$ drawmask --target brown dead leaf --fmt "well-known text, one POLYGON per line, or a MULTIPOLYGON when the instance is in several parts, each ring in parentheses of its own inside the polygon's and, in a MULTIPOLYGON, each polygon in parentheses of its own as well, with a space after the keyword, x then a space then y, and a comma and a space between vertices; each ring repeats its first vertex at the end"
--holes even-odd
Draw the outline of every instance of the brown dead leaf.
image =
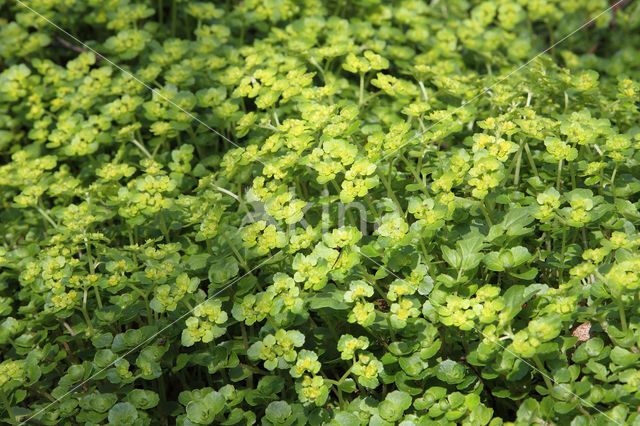
POLYGON ((572 336, 577 337, 579 342, 584 342, 589 340, 590 338, 590 334, 591 324, 588 320, 587 322, 581 324, 573 330, 572 335, 572 336))

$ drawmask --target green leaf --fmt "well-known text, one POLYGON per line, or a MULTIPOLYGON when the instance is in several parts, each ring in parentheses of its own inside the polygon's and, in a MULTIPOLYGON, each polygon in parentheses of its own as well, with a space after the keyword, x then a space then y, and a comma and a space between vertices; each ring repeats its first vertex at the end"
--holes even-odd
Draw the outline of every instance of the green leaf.
POLYGON ((271 421, 277 424, 284 423, 289 417, 292 413, 292 409, 290 405, 285 401, 272 401, 267 407, 265 411, 265 416, 271 421))
POLYGON ((210 255, 205 253, 201 253, 190 256, 185 259, 185 263, 190 270, 195 271, 205 268, 210 255))
POLYGON ((333 426, 360 426, 361 423, 359 418, 355 414, 347 412, 342 411, 335 414, 333 419, 329 424, 333 426))
POLYGON ((461 268, 462 259, 461 255, 457 251, 446 246, 442 246, 441 249, 443 258, 452 268, 457 269, 461 268))
POLYGON ((334 284, 328 284, 319 292, 307 299, 309 309, 314 310, 318 310, 324 308, 328 308, 336 310, 342 310, 349 309, 351 306, 344 301, 344 290, 338 290, 334 284))
POLYGON ((111 346, 113 339, 113 335, 110 333, 106 333, 102 334, 99 334, 92 338, 92 344, 97 348, 105 348, 111 346))
POLYGON ((391 402, 387 400, 381 402, 378 406, 378 413, 382 419, 390 422, 394 422, 400 419, 403 415, 403 411, 397 406, 391 402))
POLYGON ((419 352, 413 354, 409 357, 403 357, 398 360, 400 367, 410 376, 418 376, 424 369, 428 367, 428 364, 422 361, 421 356, 419 352))
POLYGON ((522 246, 512 247, 509 251, 512 255, 511 262, 508 264, 503 261, 505 268, 511 268, 516 267, 524 263, 529 261, 532 257, 528 249, 522 246))
POLYGON ((601 353, 604 348, 604 343, 602 339, 598 337, 589 339, 587 342, 585 342, 583 346, 587 355, 590 357, 597 357, 601 353))
POLYGON ((97 368, 103 368, 109 365, 116 360, 117 356, 109 349, 104 349, 96 352, 94 358, 94 362, 97 368))
POLYGON ((186 408, 187 418, 191 421, 197 424, 211 424, 216 416, 203 401, 192 401, 188 403, 186 408))
POLYGON ((503 296, 508 319, 514 318, 522 309, 522 305, 529 300, 530 300, 533 295, 545 289, 548 286, 540 284, 532 284, 527 286, 519 285, 512 286, 505 292, 503 296))
POLYGON ((610 357, 613 362, 618 365, 625 367, 629 366, 633 364, 637 361, 640 356, 640 354, 636 354, 629 351, 620 347, 616 346, 610 353, 610 357))
POLYGON ((484 257, 483 261, 489 270, 496 271, 500 272, 505 270, 500 258, 500 253, 495 251, 489 253, 484 257))
POLYGON ((237 261, 234 259, 229 257, 219 261, 212 264, 208 272, 208 277, 211 283, 218 284, 222 284, 228 282, 238 274, 239 268, 237 261))
POLYGON ((357 386, 355 381, 351 378, 347 378, 339 385, 339 389, 344 392, 351 393, 355 392, 357 390, 357 386))
POLYGON ((403 411, 407 409, 411 406, 412 401, 412 397, 408 393, 400 391, 393 391, 386 396, 385 400, 389 401, 399 408, 403 411))
POLYGON ((157 393, 149 390, 134 389, 127 395, 127 399, 134 407, 145 410, 150 409, 156 406, 159 401, 159 397, 157 393))
POLYGON ((266 376, 261 378, 257 385, 257 390, 261 392, 262 394, 267 395, 277 394, 277 393, 281 392, 284 387, 285 381, 283 377, 279 376, 266 376))
POLYGON ((451 384, 455 384, 460 383, 464 380, 466 371, 464 365, 452 360, 445 360, 438 365, 436 369, 436 375, 438 379, 446 383, 451 384))
POLYGON ((509 272, 510 275, 516 278, 523 280, 530 281, 535 279, 538 274, 538 269, 532 267, 523 272, 519 273, 509 272))
POLYGON ((392 271, 397 272, 404 267, 413 268, 417 263, 419 256, 418 252, 411 246, 404 246, 392 251, 390 256, 388 257, 388 261, 386 266, 392 271))
POLYGON ((115 405, 109 410, 108 417, 109 422, 114 424, 123 425, 133 425, 138 417, 138 413, 135 407, 131 403, 127 402, 122 402, 115 405))

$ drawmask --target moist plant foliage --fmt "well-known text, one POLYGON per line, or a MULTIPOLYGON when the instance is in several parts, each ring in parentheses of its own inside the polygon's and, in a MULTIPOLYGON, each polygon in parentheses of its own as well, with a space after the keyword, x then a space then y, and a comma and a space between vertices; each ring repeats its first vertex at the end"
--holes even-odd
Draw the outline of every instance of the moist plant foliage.
POLYGON ((0 0, 0 422, 12 424, 112 425, 299 424, 370 425, 640 424, 640 231, 640 125, 637 105, 640 88, 640 1, 624 1, 564 41, 565 36, 613 4, 603 0, 379 1, 259 0, 219 3, 172 0, 0 0), (29 6, 100 53, 96 55, 25 7, 29 6), (520 66, 559 40, 563 41, 519 70, 520 66))

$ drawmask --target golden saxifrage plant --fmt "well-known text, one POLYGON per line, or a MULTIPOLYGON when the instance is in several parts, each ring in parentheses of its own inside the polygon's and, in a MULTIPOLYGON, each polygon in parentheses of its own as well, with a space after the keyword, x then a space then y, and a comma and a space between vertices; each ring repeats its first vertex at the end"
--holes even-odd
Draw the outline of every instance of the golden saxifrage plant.
POLYGON ((218 2, 167 0, 0 0, 0 422, 11 424, 112 425, 297 424, 370 425, 640 424, 640 231, 640 114, 640 1, 449 0, 384 2, 376 0, 253 0, 218 2))

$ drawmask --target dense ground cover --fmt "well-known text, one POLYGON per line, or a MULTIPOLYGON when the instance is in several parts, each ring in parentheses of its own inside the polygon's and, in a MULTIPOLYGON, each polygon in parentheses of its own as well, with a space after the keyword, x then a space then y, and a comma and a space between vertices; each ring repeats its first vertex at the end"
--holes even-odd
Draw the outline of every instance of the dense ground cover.
POLYGON ((638 97, 640 90, 640 2, 599 0, 383 1, 249 0, 221 4, 175 0, 0 0, 0 419, 5 423, 60 424, 396 424, 639 424, 640 152, 638 97))

